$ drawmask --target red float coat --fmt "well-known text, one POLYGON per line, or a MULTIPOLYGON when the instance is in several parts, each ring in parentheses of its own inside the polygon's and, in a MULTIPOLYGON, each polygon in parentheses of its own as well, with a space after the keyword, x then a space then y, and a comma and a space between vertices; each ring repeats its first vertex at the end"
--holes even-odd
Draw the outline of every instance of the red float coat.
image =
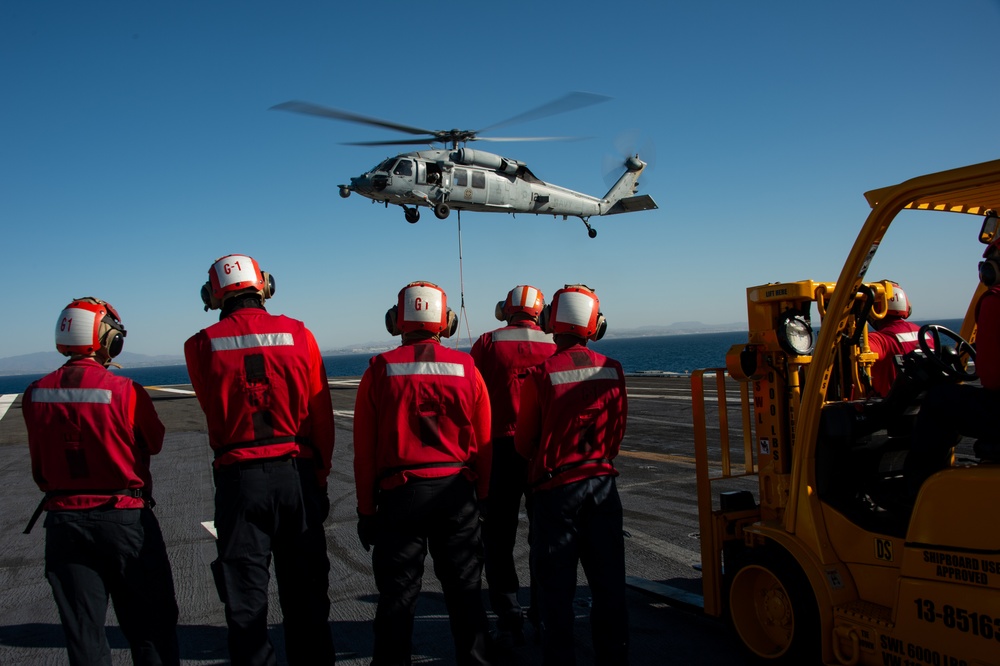
POLYGON ((375 514, 377 490, 400 486, 412 478, 435 478, 464 472, 476 485, 478 499, 487 498, 492 454, 490 435, 491 411, 487 389, 469 354, 442 346, 435 339, 404 341, 402 346, 372 358, 358 388, 354 416, 354 466, 358 511, 365 515, 375 514))
POLYGON ((164 428, 146 391, 128 378, 115 375, 92 358, 80 358, 69 361, 59 369, 34 382, 25 390, 22 400, 22 410, 27 428, 33 478, 41 490, 53 495, 43 504, 46 510, 81 510, 110 505, 122 509, 142 508, 145 504, 143 497, 112 494, 118 491, 130 490, 149 498, 153 490, 148 458, 162 449, 164 428))
POLYGON ((618 475, 611 462, 617 456, 626 428, 628 406, 624 374, 620 363, 591 350, 579 342, 567 346, 559 345, 559 350, 530 374, 523 387, 514 443, 519 454, 529 460, 528 482, 534 491, 542 490, 601 475, 618 475))
POLYGON ((317 466, 317 480, 324 486, 330 470, 335 438, 332 402, 323 361, 313 335, 301 321, 279 315, 272 315, 262 308, 249 307, 236 310, 187 340, 184 348, 189 378, 206 417, 210 445, 215 452, 215 467, 241 462, 290 456, 314 459, 317 466))
POLYGON ((878 354, 878 359, 873 365, 871 370, 873 387, 877 394, 884 397, 888 394, 896 377, 897 372, 894 362, 894 355, 904 355, 919 348, 918 333, 920 327, 901 318, 893 318, 876 331, 869 331, 868 336, 869 349, 878 354))
POLYGON ((550 334, 545 333, 533 321, 525 319, 496 330, 482 334, 472 347, 471 354, 486 384, 491 402, 492 438, 511 437, 515 432, 521 387, 530 369, 535 367, 555 352, 556 346, 550 334))
POLYGON ((994 390, 1000 390, 1000 286, 994 286, 982 295, 976 305, 976 358, 975 362, 976 372, 983 388, 994 390))

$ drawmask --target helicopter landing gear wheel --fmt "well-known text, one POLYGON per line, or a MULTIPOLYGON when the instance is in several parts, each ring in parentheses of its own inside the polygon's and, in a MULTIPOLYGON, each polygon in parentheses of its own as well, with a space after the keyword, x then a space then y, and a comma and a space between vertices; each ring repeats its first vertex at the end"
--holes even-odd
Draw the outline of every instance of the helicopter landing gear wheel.
POLYGON ((588 236, 591 238, 595 238, 597 235, 597 230, 593 229, 588 220, 584 218, 581 218, 586 227, 588 231, 588 236))
POLYGON ((807 578, 793 558, 785 553, 751 554, 738 564, 729 587, 729 614, 731 623, 745 647, 760 661, 777 664, 792 664, 815 663, 819 657, 816 646, 820 645, 819 621, 817 605, 807 578))
POLYGON ((406 221, 412 224, 418 222, 420 217, 420 211, 415 207, 413 208, 404 208, 404 214, 406 221))
POLYGON ((438 219, 443 220, 449 216, 450 212, 450 207, 446 203, 442 202, 435 205, 433 210, 435 215, 438 219))

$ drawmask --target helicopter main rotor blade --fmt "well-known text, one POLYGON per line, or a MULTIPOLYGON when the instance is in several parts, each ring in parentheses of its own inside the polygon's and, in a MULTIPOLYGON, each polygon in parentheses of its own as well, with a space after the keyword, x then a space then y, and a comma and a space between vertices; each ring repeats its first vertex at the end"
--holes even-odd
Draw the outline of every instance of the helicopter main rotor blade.
POLYGON ((340 145, 369 146, 413 145, 418 145, 431 144, 435 142, 440 142, 440 139, 433 137, 426 137, 424 138, 392 140, 372 141, 350 142, 341 142, 340 145))
POLYGON ((272 106, 271 110, 280 110, 358 123, 391 129, 411 134, 427 134, 436 135, 435 131, 413 127, 328 107, 301 101, 293 100, 272 106))
POLYGON ((525 122, 581 108, 613 99, 605 95, 583 92, 572 92, 552 101, 503 121, 477 131, 481 133, 511 124, 525 122))
POLYGON ((470 140, 489 142, 514 142, 537 141, 576 141, 588 139, 592 137, 576 137, 570 136, 566 137, 560 136, 554 136, 544 137, 534 136, 532 137, 476 137, 470 140))

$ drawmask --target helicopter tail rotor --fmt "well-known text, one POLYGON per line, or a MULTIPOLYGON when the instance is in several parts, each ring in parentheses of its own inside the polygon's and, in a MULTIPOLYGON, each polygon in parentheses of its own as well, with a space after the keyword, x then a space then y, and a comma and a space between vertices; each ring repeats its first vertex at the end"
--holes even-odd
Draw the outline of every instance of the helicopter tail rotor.
POLYGON ((651 138, 643 134, 638 129, 631 129, 621 133, 614 139, 614 146, 615 154, 605 154, 602 163, 602 172, 604 181, 607 187, 611 188, 620 176, 623 167, 630 170, 635 170, 629 163, 633 163, 637 155, 646 164, 645 173, 649 173, 655 166, 656 158, 655 145, 651 138))

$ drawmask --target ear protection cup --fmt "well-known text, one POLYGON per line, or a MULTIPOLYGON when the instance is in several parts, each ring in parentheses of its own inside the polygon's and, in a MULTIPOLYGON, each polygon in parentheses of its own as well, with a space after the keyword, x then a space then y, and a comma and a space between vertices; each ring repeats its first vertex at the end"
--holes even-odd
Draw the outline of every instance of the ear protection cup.
POLYGON ((980 281, 987 287, 993 287, 1000 283, 1000 262, 992 258, 979 263, 979 273, 980 281))
POLYGON ((115 358, 121 353, 124 343, 124 335, 111 329, 105 337, 106 340, 105 347, 110 358, 115 358), (108 342, 108 337, 112 338, 108 342))
POLYGON ((447 311, 447 328, 440 333, 441 337, 450 338, 457 332, 458 326, 458 319, 456 314, 449 308, 447 311))
POLYGON ((262 295, 265 300, 271 298, 275 292, 275 281, 273 275, 267 272, 262 272, 264 283, 264 287, 261 291, 262 295))
POLYGON ((397 320, 398 306, 394 305, 388 309, 385 315, 385 326, 388 333, 392 336, 397 336, 401 335, 401 331, 397 326, 397 320))
POLYGON ((200 294, 204 307, 205 311, 221 309, 222 305, 221 301, 214 297, 212 287, 210 282, 207 282, 202 286, 200 294))
POLYGON ((538 325, 545 333, 552 334, 553 332, 551 326, 551 305, 549 304, 544 307, 538 317, 538 325))
POLYGON ((496 306, 495 311, 495 316, 498 321, 506 321, 506 316, 505 318, 504 311, 505 301, 499 301, 496 306))
POLYGON ((598 314, 595 333, 589 339, 596 341, 601 339, 605 335, 607 328, 607 321, 603 314, 599 312, 598 314))

